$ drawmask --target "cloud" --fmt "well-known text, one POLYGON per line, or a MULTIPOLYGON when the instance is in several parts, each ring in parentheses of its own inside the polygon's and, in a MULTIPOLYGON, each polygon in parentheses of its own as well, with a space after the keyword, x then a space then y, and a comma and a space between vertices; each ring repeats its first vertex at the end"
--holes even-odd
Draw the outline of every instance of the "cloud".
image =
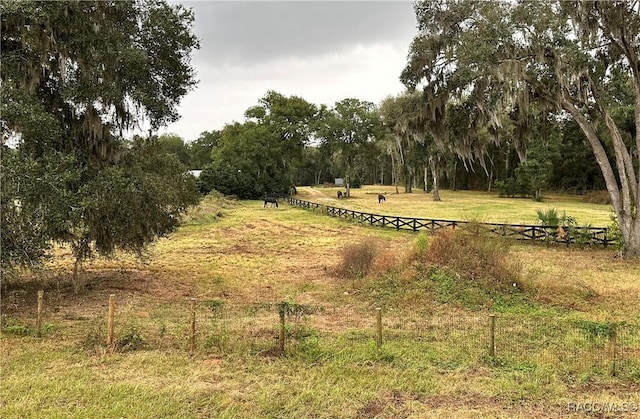
POLYGON ((201 40, 201 49, 194 54, 193 61, 200 82, 197 88, 184 98, 178 109, 183 118, 160 132, 175 132, 187 141, 196 140, 201 132, 221 129, 226 124, 235 121, 242 122, 244 111, 258 102, 269 89, 288 96, 295 95, 313 103, 331 106, 337 101, 351 97, 378 103, 387 95, 396 94, 404 89, 398 78, 405 65, 409 45, 416 32, 412 4, 408 2, 239 2, 183 2, 185 6, 194 8, 196 18, 195 31, 201 40))
POLYGON ((304 57, 344 51, 357 44, 384 42, 402 39, 415 29, 415 20, 410 2, 323 1, 319 2, 291 1, 222 1, 218 2, 184 2, 185 7, 193 7, 196 17, 195 32, 204 41, 199 59, 224 64, 240 64, 247 65, 289 57, 304 57))

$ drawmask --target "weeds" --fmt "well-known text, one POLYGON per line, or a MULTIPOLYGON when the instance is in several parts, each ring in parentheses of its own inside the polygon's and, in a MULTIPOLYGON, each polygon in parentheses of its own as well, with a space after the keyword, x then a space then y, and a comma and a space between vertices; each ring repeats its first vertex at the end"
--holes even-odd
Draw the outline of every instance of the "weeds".
POLYGON ((31 335, 33 334, 33 330, 29 327, 24 325, 16 324, 14 325, 8 325, 3 328, 2 331, 3 334, 15 335, 20 336, 26 336, 31 335))
POLYGON ((475 234, 469 231, 453 230, 444 230, 434 235, 426 254, 426 261, 437 266, 449 269, 455 277, 478 284, 488 291, 502 292, 517 289, 522 289, 519 266, 513 261, 509 259, 509 242, 494 238, 489 239, 480 234, 475 234))
POLYGON ((342 250, 342 261, 336 270, 337 275, 344 278, 353 279, 359 279, 365 277, 370 271, 372 269, 377 252, 377 244, 370 239, 365 239, 365 240, 355 244, 349 245, 342 250))

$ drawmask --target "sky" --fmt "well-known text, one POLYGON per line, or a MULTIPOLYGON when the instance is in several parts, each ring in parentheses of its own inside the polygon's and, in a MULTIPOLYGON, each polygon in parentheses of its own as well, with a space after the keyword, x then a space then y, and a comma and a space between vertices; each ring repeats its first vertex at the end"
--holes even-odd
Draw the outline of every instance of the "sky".
POLYGON ((270 90, 289 96, 297 96, 317 105, 324 104, 331 106, 344 98, 355 98, 379 104, 386 96, 399 94, 405 89, 398 79, 406 63, 410 44, 417 32, 412 2, 404 0, 386 1, 179 1, 185 6, 193 9, 195 14, 194 32, 200 40, 201 47, 191 57, 199 83, 182 101, 178 109, 182 119, 159 131, 178 135, 188 142, 195 140, 205 131, 221 130, 226 124, 244 121, 244 111, 255 105, 270 90))

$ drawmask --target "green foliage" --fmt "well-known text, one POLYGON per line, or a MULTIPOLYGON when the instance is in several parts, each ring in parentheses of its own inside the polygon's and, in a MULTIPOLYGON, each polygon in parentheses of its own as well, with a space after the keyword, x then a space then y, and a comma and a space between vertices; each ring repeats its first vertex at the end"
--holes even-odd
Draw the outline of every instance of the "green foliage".
POLYGON ((614 332, 614 327, 612 323, 606 322, 600 322, 584 320, 576 320, 574 323, 577 328, 582 331, 586 333, 590 340, 596 340, 600 338, 608 338, 612 337, 614 332))
POLYGON ((173 231, 179 224, 181 214, 190 206, 196 205, 199 201, 193 177, 184 173, 184 167, 175 156, 163 153, 156 147, 139 141, 124 152, 120 164, 116 166, 112 166, 98 172, 95 177, 80 188, 79 193, 84 211, 83 224, 75 229, 77 238, 75 242, 81 255, 91 256, 91 243, 100 254, 109 255, 118 248, 137 253, 141 253, 146 244, 173 231), (109 225, 105 226, 103 220, 109 220, 109 225))
POLYGON ((494 186, 499 192, 499 197, 508 197, 512 198, 517 196, 522 197, 529 196, 530 188, 528 183, 526 177, 509 177, 509 178, 495 182, 494 186))
POLYGON ((190 161, 191 169, 202 169, 212 163, 211 156, 213 148, 217 146, 220 140, 221 135, 221 131, 205 131, 194 141, 188 144, 188 149, 190 157, 190 161))
POLYGON ((183 139, 176 135, 166 134, 158 137, 157 141, 159 148, 168 154, 172 154, 176 156, 179 161, 184 165, 185 170, 191 169, 191 158, 188 147, 185 143, 183 139))
POLYGON ((33 330, 29 327, 24 325, 18 324, 13 324, 9 325, 3 326, 2 333, 6 334, 22 336, 28 336, 33 334, 33 330))
POLYGON ((567 215, 565 211, 561 216, 555 208, 550 208, 545 211, 540 209, 536 210, 536 212, 538 219, 542 225, 547 226, 554 228, 561 226, 565 227, 574 226, 576 222, 575 218, 567 215))
POLYGON ((376 137, 382 136, 382 124, 375 105, 371 102, 361 101, 350 97, 336 103, 332 109, 322 109, 318 128, 316 134, 325 146, 329 147, 332 152, 332 157, 334 164, 341 168, 347 189, 347 194, 353 183, 358 184, 358 173, 362 173, 363 168, 367 166, 366 158, 368 150, 376 137))
POLYGON ((117 248, 139 252, 152 240, 173 230, 187 207, 198 202, 193 178, 185 175, 185 167, 158 148, 158 141, 136 139, 132 145, 123 140, 122 132, 144 119, 155 129, 178 118, 176 110, 179 101, 195 83, 189 56, 198 45, 197 38, 190 32, 194 14, 180 5, 168 5, 165 1, 107 2, 96 4, 73 2, 2 1, 2 92, 3 138, 19 137, 15 151, 2 154, 2 203, 3 225, 11 226, 2 238, 2 269, 35 265, 47 254, 48 246, 54 241, 70 243, 78 261, 94 253, 111 254, 117 248))
POLYGON ((282 178, 279 173, 274 173, 270 174, 264 173, 260 177, 256 176, 254 171, 248 170, 238 169, 226 161, 220 161, 204 168, 200 176, 199 183, 202 193, 208 193, 214 190, 228 196, 235 196, 240 199, 258 199, 265 196, 286 196, 289 192, 288 180, 282 178))
POLYGON ((414 243, 414 252, 415 258, 419 260, 423 260, 426 256, 429 246, 429 238, 428 234, 424 231, 420 231, 416 236, 414 243))
POLYGON ((140 350, 144 348, 146 344, 146 341, 142 333, 138 327, 131 327, 122 334, 119 338, 116 343, 116 347, 118 350, 123 352, 140 350))
POLYGON ((256 199, 266 196, 287 196, 302 163, 303 150, 311 135, 311 128, 316 112, 315 106, 295 96, 289 97, 270 91, 260 101, 260 105, 248 109, 245 114, 248 121, 225 126, 216 145, 211 150, 212 163, 204 168, 200 181, 201 189, 205 194, 214 189, 226 195, 234 195, 242 199, 256 199))
POLYGON ((547 240, 555 239, 564 240, 572 239, 577 245, 586 245, 590 244, 593 238, 590 230, 591 224, 584 226, 579 226, 575 217, 568 215, 563 211, 561 216, 555 208, 550 208, 545 211, 540 209, 536 210, 538 220, 543 226, 548 227, 547 232, 548 233, 547 240))
POLYGON ((621 252, 625 245, 624 238, 621 231, 617 218, 613 214, 611 217, 611 222, 608 228, 607 237, 609 240, 613 240, 616 249, 621 252))

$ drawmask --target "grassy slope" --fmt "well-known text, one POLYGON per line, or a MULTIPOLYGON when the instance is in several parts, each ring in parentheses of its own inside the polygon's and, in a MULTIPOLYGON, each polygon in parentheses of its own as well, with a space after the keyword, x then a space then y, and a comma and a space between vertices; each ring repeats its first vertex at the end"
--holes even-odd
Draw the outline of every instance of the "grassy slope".
MULTIPOLYGON (((176 234, 157 243, 145 264, 125 258, 112 261, 96 261, 86 266, 87 292, 79 296, 70 295, 64 286, 59 294, 54 286, 47 287, 45 314, 48 328, 43 339, 6 333, 1 337, 2 363, 0 390, 0 417, 375 417, 567 417, 567 402, 640 402, 638 378, 612 378, 587 372, 565 375, 557 361, 541 362, 537 366, 511 359, 496 365, 468 356, 477 349, 465 336, 465 326, 487 314, 431 299, 432 292, 415 281, 409 268, 392 277, 384 277, 386 268, 401 265, 414 240, 414 235, 365 227, 287 207, 262 209, 262 202, 223 205, 208 198, 176 234), (254 303, 271 303, 283 300, 325 307, 319 318, 320 339, 302 338, 286 357, 270 356, 276 321, 268 312, 249 317, 256 326, 243 336, 234 330, 250 327, 232 320, 218 324, 204 303, 224 302, 228 310, 254 303), (373 276, 354 283, 331 275, 345 245, 363 240, 378 241, 381 249, 373 276), (142 350, 109 354, 102 349, 107 297, 114 292, 118 302, 117 336, 141 334, 148 345, 142 350), (441 324, 442 339, 421 341, 394 328, 394 321, 419 320, 424 313, 436 316, 454 315, 451 325, 441 324), (385 306, 385 326, 392 330, 381 352, 377 352, 370 336, 358 329, 344 332, 353 325, 371 326, 371 307, 385 306), (192 358, 187 352, 188 297, 199 298, 199 347, 192 358), (449 328, 461 330, 449 335, 449 328)), ((553 333, 555 318, 587 318, 600 321, 627 319, 637 322, 640 315, 637 280, 640 276, 638 263, 613 259, 610 251, 537 246, 515 246, 512 252, 538 287, 533 306, 523 305, 501 315, 517 321, 541 314, 549 324, 545 333, 553 333)), ((46 284, 28 283, 3 293, 4 326, 33 326, 36 289, 69 278, 72 265, 63 248, 46 284)), ((373 189, 342 203, 351 208, 370 211, 378 208, 373 189)), ((479 198, 474 194, 461 192, 458 213, 437 213, 430 207, 428 216, 456 219, 479 198)), ((302 196, 331 202, 334 191, 302 191, 302 196)), ((389 195, 383 209, 394 215, 402 195, 389 195)), ((402 207, 402 215, 423 215, 413 212, 430 204, 426 201, 402 207)), ((593 224, 606 217, 608 210, 594 207, 593 224)), ((558 202, 557 208, 577 216, 575 205, 558 202)), ((496 212, 491 205, 472 218, 486 219, 496 212)), ((545 356, 538 342, 522 342, 545 356)), ((511 214, 528 214, 531 210, 511 208, 511 214)), ((454 200, 444 192, 445 206, 454 200)))

